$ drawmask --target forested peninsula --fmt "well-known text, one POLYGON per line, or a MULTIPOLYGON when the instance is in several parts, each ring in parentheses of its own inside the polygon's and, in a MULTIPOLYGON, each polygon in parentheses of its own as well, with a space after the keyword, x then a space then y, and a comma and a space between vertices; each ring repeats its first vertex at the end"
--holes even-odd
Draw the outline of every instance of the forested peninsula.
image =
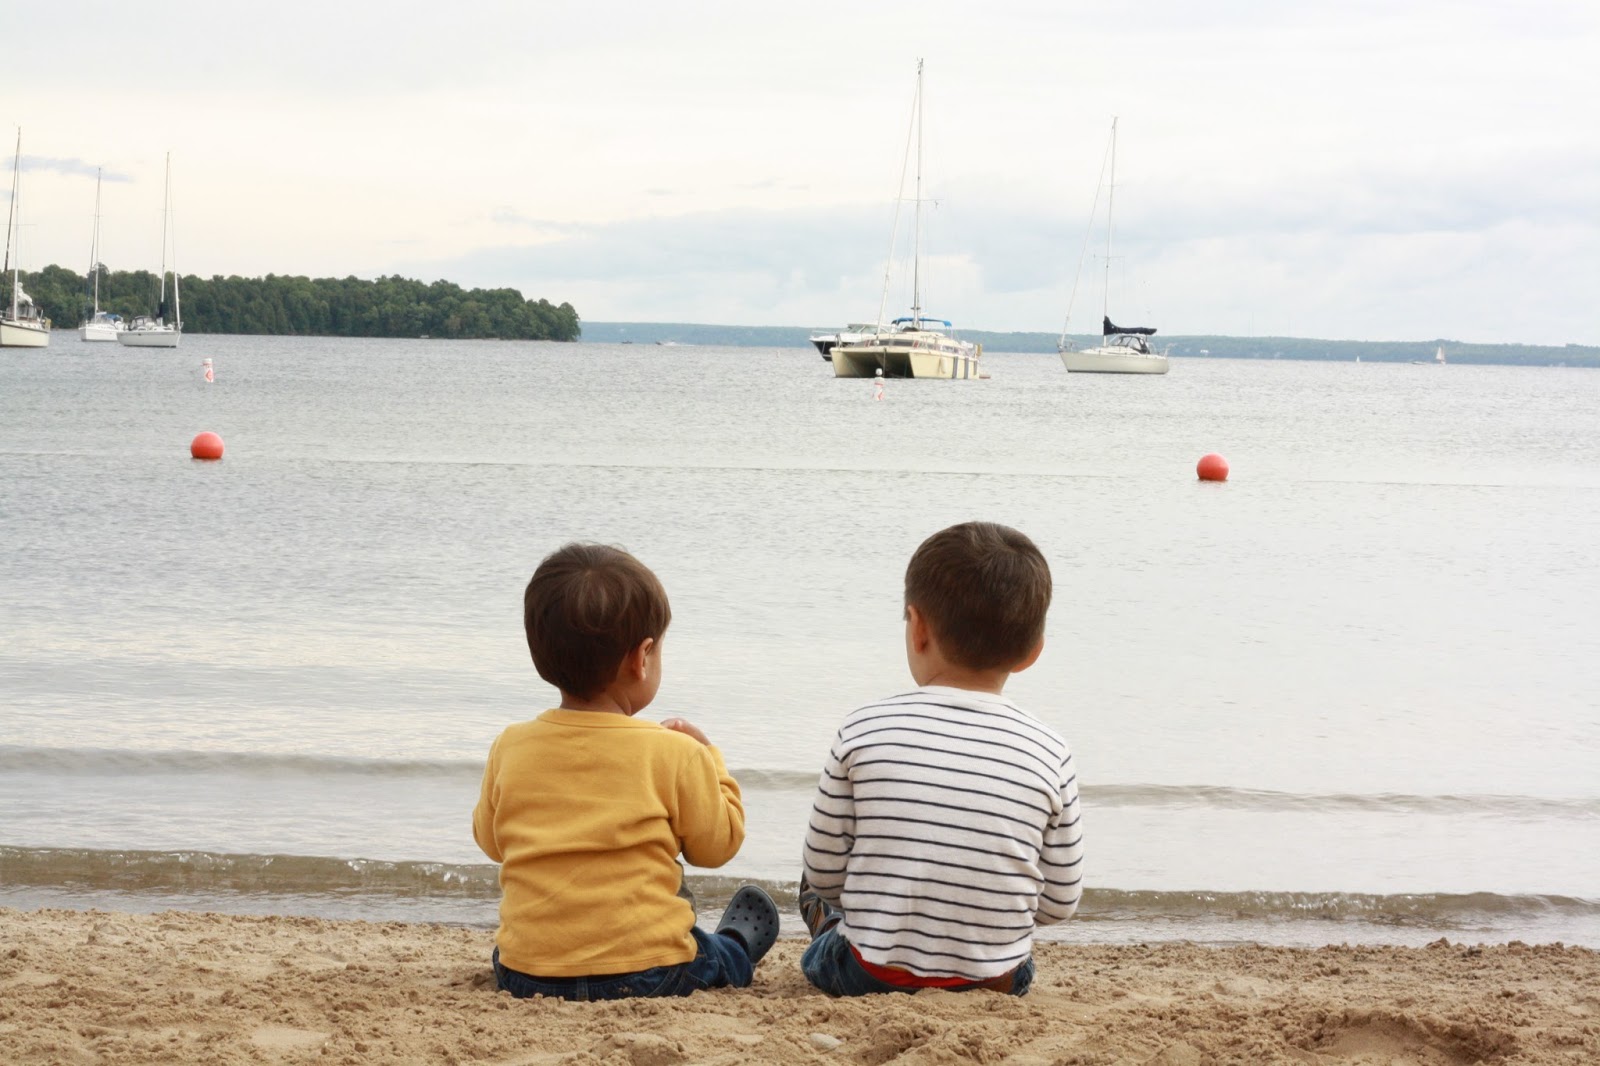
MULTIPOLYGON (((262 278, 181 276, 182 322, 185 333, 208 333, 369 337, 427 337, 457 339, 577 340, 581 332, 580 318, 571 304, 527 299, 513 288, 467 290, 446 280, 428 283, 396 276, 362 279, 268 275, 262 278)), ((85 275, 54 265, 22 276, 23 286, 58 329, 76 328, 92 302, 85 275)), ((114 271, 101 266, 99 307, 124 317, 157 312, 160 277, 148 271, 114 271)))

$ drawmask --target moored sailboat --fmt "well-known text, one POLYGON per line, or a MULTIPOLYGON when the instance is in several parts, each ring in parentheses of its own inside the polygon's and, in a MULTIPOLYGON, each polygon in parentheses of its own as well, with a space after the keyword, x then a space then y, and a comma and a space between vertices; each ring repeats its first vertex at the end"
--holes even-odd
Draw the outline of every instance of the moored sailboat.
POLYGON ((158 301, 155 314, 136 316, 128 327, 115 335, 118 343, 124 346, 178 348, 182 328, 179 277, 175 261, 175 243, 172 238, 171 205, 170 152, 166 158, 166 174, 164 189, 161 265, 158 301), (167 322, 166 286, 168 267, 167 256, 170 245, 173 250, 172 283, 173 305, 173 321, 167 322))
POLYGON ((949 336, 950 321, 924 315, 920 295, 920 266, 923 96, 922 91, 923 64, 919 58, 914 103, 917 160, 914 211, 912 308, 909 316, 898 318, 885 327, 883 313, 893 261, 893 238, 877 325, 849 340, 841 333, 827 349, 815 337, 811 339, 826 359, 830 357, 836 377, 873 377, 877 376, 968 380, 980 378, 981 346, 949 336))
MULTIPOLYGON (((1110 180, 1106 185, 1107 193, 1105 271, 1101 342, 1098 346, 1074 348, 1068 338, 1071 316, 1071 302, 1057 349, 1068 372, 1094 373, 1161 374, 1168 373, 1168 356, 1149 347, 1149 338, 1157 332, 1155 327, 1117 327, 1109 317, 1110 275, 1112 235, 1112 210, 1114 203, 1117 120, 1113 118, 1108 149, 1110 180)), ((1074 299, 1078 284, 1075 278, 1073 292, 1074 299)), ((1091 211, 1091 232, 1095 213, 1091 211)), ((1080 256, 1079 273, 1081 277, 1082 260, 1080 256)), ((1089 240, 1085 237, 1085 252, 1089 240)))
POLYGON ((10 275, 11 287, 10 299, 0 310, 0 347, 42 348, 48 345, 51 325, 48 318, 43 317, 31 297, 23 290, 20 279, 20 150, 21 132, 19 127, 16 143, 3 273, 10 275))
POLYGON ((85 342, 116 342, 117 334, 125 328, 120 316, 103 310, 99 306, 99 287, 101 268, 100 260, 101 172, 97 169, 96 199, 92 233, 89 272, 92 303, 92 309, 79 328, 80 339, 85 342))

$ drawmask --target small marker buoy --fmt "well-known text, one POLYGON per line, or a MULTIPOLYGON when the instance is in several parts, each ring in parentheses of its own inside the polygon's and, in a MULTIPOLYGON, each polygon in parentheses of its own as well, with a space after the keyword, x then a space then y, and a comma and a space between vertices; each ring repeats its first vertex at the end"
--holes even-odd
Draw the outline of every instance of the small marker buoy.
POLYGON ((1197 473, 1200 480, 1213 481, 1226 481, 1229 471, 1228 463, 1223 457, 1214 453, 1203 456, 1197 463, 1197 473))
POLYGON ((196 459, 215 460, 222 458, 224 449, 223 441, 216 433, 209 431, 204 431, 195 436, 191 444, 191 456, 196 459))

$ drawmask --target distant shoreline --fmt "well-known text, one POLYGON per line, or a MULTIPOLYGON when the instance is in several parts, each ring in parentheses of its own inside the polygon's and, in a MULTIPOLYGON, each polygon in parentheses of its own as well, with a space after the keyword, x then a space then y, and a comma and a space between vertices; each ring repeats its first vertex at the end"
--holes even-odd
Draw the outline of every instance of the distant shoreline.
MULTIPOLYGON (((1170 354, 1178 357, 1280 359, 1406 363, 1417 361, 1433 363, 1438 349, 1445 349, 1447 363, 1587 367, 1600 368, 1600 345, 1571 344, 1560 346, 1476 343, 1438 338, 1424 340, 1362 341, 1280 337, 1234 337, 1211 335, 1175 335, 1158 338, 1157 348, 1170 346, 1170 354)), ((585 321, 582 325, 582 342, 795 348, 810 348, 809 335, 841 328, 840 324, 821 327, 775 326, 740 326, 694 323, 585 321)), ((987 353, 1055 353, 1059 334, 1042 332, 958 330, 959 337, 981 344, 987 353)), ((1082 343, 1099 339, 1091 335, 1072 334, 1069 339, 1082 343)))
MULTIPOLYGON (((1435 365, 1437 352, 1443 348, 1448 365, 1501 365, 1600 369, 1600 346, 1571 344, 1560 346, 1481 344, 1443 340, 1409 341, 1353 341, 1280 337, 1173 336, 1159 339, 1158 345, 1176 358, 1346 362, 1435 365)), ((200 329, 186 324, 184 334, 198 336, 305 337, 361 340, 522 342, 543 340, 553 343, 628 344, 641 347, 731 347, 794 349, 816 354, 809 337, 819 329, 803 327, 754 327, 680 323, 582 322, 580 335, 570 339, 511 337, 475 337, 420 334, 349 334, 293 331, 275 332, 200 329)), ((959 337, 981 344, 987 354, 1055 354, 1059 335, 1051 333, 1006 332, 958 331, 959 337)), ((67 340, 77 333, 76 328, 56 324, 51 331, 67 340)), ((1073 334, 1068 339, 1084 346, 1099 338, 1073 334)))

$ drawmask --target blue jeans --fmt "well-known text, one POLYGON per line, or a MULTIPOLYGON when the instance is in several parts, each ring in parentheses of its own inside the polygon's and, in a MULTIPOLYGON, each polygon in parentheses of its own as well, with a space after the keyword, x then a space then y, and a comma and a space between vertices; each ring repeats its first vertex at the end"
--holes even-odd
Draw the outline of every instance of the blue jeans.
POLYGON ((530 976, 500 964, 498 948, 494 950, 493 961, 498 987, 518 998, 542 996, 579 1001, 609 1000, 631 998, 688 996, 694 992, 717 987, 749 987, 753 978, 753 967, 742 945, 731 937, 706 933, 697 927, 691 930, 698 947, 696 957, 687 963, 652 968, 632 973, 563 978, 530 976))
MULTIPOLYGON (((801 962, 802 971, 810 983, 827 994, 835 996, 856 996, 878 993, 912 993, 919 990, 914 987, 903 987, 883 982, 867 972, 856 958, 849 943, 833 923, 818 934, 804 953, 801 962)), ((948 987, 946 991, 993 990, 1020 997, 1029 991, 1035 972, 1035 964, 1031 955, 1011 972, 996 978, 948 987)))

